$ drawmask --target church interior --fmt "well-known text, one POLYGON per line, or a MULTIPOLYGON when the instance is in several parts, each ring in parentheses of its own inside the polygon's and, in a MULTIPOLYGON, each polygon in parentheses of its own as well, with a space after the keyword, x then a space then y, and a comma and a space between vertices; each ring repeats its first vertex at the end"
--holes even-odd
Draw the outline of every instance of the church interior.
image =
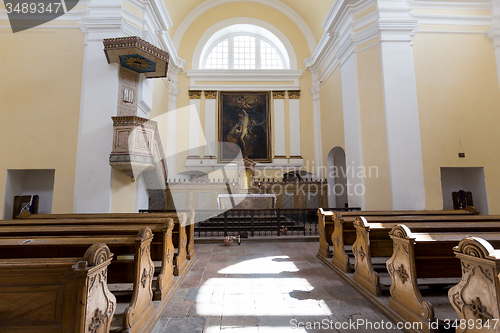
POLYGON ((500 0, 99 0, 3 1, 0 5, 1 112, 0 207, 0 332, 331 332, 500 332, 500 234, 500 133, 496 129, 500 121, 500 0), (353 322, 373 325, 352 327, 353 322))

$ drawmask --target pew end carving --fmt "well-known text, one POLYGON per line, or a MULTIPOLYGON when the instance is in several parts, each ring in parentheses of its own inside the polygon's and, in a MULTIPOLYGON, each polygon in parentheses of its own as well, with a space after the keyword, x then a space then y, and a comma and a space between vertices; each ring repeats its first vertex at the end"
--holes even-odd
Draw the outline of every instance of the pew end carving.
POLYGON ((330 245, 328 241, 332 242, 331 241, 331 235, 333 231, 333 226, 332 221, 333 212, 329 211, 325 211, 320 207, 317 212, 318 218, 319 243, 318 254, 326 258, 331 258, 332 254, 329 247, 330 245), (328 218, 330 222, 327 227, 326 222, 328 218))
POLYGON ((162 263, 162 267, 161 271, 156 280, 154 298, 156 300, 161 300, 168 292, 174 282, 174 246, 172 240, 172 233, 174 226, 174 222, 172 218, 169 218, 167 222, 167 227, 163 231, 163 240, 162 245, 163 249, 162 263))
POLYGON ((152 313, 154 308, 153 297, 152 284, 154 272, 154 265, 150 255, 150 246, 153 239, 153 233, 149 227, 142 227, 136 239, 135 268, 135 277, 134 281, 140 281, 134 284, 132 296, 132 300, 124 313, 123 319, 124 333, 129 333, 138 332, 152 313))
POLYGON ((382 293, 380 282, 380 277, 375 271, 372 264, 370 246, 370 240, 369 235, 370 231, 370 227, 364 217, 355 218, 354 225, 356 229, 356 240, 352 247, 352 251, 355 257, 354 279, 373 294, 379 297, 382 293))
POLYGON ((494 325, 493 319, 500 320, 500 285, 499 281, 500 277, 500 253, 494 249, 488 241, 477 237, 468 237, 460 241, 459 245, 453 248, 455 255, 461 260, 462 278, 460 282, 449 290, 448 295, 451 304, 461 319, 467 322, 471 321, 482 324, 489 320, 492 328, 481 327, 482 325, 474 325, 465 329, 458 327, 456 333, 469 332, 500 332, 500 325, 494 325))
POLYGON ((395 225, 389 234, 393 242, 393 255, 387 262, 387 268, 392 281, 390 292, 389 305, 410 322, 421 322, 426 333, 435 331, 429 327, 429 322, 435 320, 434 311, 432 306, 429 302, 423 301, 418 285, 416 276, 410 272, 416 272, 415 261, 414 238, 409 228, 404 225, 395 225))
POLYGON ((332 253, 332 260, 333 264, 343 271, 347 273, 351 273, 351 266, 349 262, 349 257, 345 251, 344 243, 344 219, 341 214, 337 212, 333 212, 334 229, 331 238, 333 248, 332 253))

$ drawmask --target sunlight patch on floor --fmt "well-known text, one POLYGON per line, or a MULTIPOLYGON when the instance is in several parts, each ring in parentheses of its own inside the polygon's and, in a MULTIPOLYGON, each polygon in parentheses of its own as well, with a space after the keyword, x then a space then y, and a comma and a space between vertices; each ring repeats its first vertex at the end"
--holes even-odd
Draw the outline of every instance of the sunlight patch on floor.
MULTIPOLYGON (((298 267, 286 256, 271 256, 262 258, 247 260, 219 270, 218 274, 224 274, 228 277, 210 278, 200 287, 196 300, 196 311, 198 315, 209 316, 281 316, 286 317, 299 316, 326 316, 331 313, 327 305, 323 300, 315 298, 311 292, 314 288, 305 278, 297 277, 298 267), (292 276, 287 273, 294 273, 292 276)), ((274 333, 280 328, 290 331, 290 327, 271 327, 274 333)), ((245 327, 237 331, 245 332, 245 327)), ((254 327, 247 327, 250 331, 254 327)))

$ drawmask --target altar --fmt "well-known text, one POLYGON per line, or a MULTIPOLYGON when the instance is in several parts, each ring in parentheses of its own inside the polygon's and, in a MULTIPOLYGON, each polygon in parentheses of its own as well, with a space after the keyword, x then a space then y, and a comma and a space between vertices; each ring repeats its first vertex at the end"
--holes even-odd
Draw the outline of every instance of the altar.
POLYGON ((222 210, 237 209, 272 209, 276 208, 276 195, 272 194, 256 194, 251 193, 247 194, 219 194, 217 198, 217 202, 218 208, 222 210))

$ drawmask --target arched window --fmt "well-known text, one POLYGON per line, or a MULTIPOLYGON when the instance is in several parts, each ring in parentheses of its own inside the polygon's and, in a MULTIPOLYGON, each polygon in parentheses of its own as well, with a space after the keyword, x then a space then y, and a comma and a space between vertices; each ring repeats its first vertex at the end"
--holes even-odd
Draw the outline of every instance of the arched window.
POLYGON ((202 59, 201 64, 201 69, 240 69, 244 70, 261 69, 289 69, 289 60, 283 45, 278 45, 270 39, 278 40, 273 34, 266 30, 261 28, 256 31, 261 32, 265 30, 267 37, 260 33, 256 33, 254 28, 252 32, 244 31, 233 32, 224 35, 205 47, 205 55, 202 59))

